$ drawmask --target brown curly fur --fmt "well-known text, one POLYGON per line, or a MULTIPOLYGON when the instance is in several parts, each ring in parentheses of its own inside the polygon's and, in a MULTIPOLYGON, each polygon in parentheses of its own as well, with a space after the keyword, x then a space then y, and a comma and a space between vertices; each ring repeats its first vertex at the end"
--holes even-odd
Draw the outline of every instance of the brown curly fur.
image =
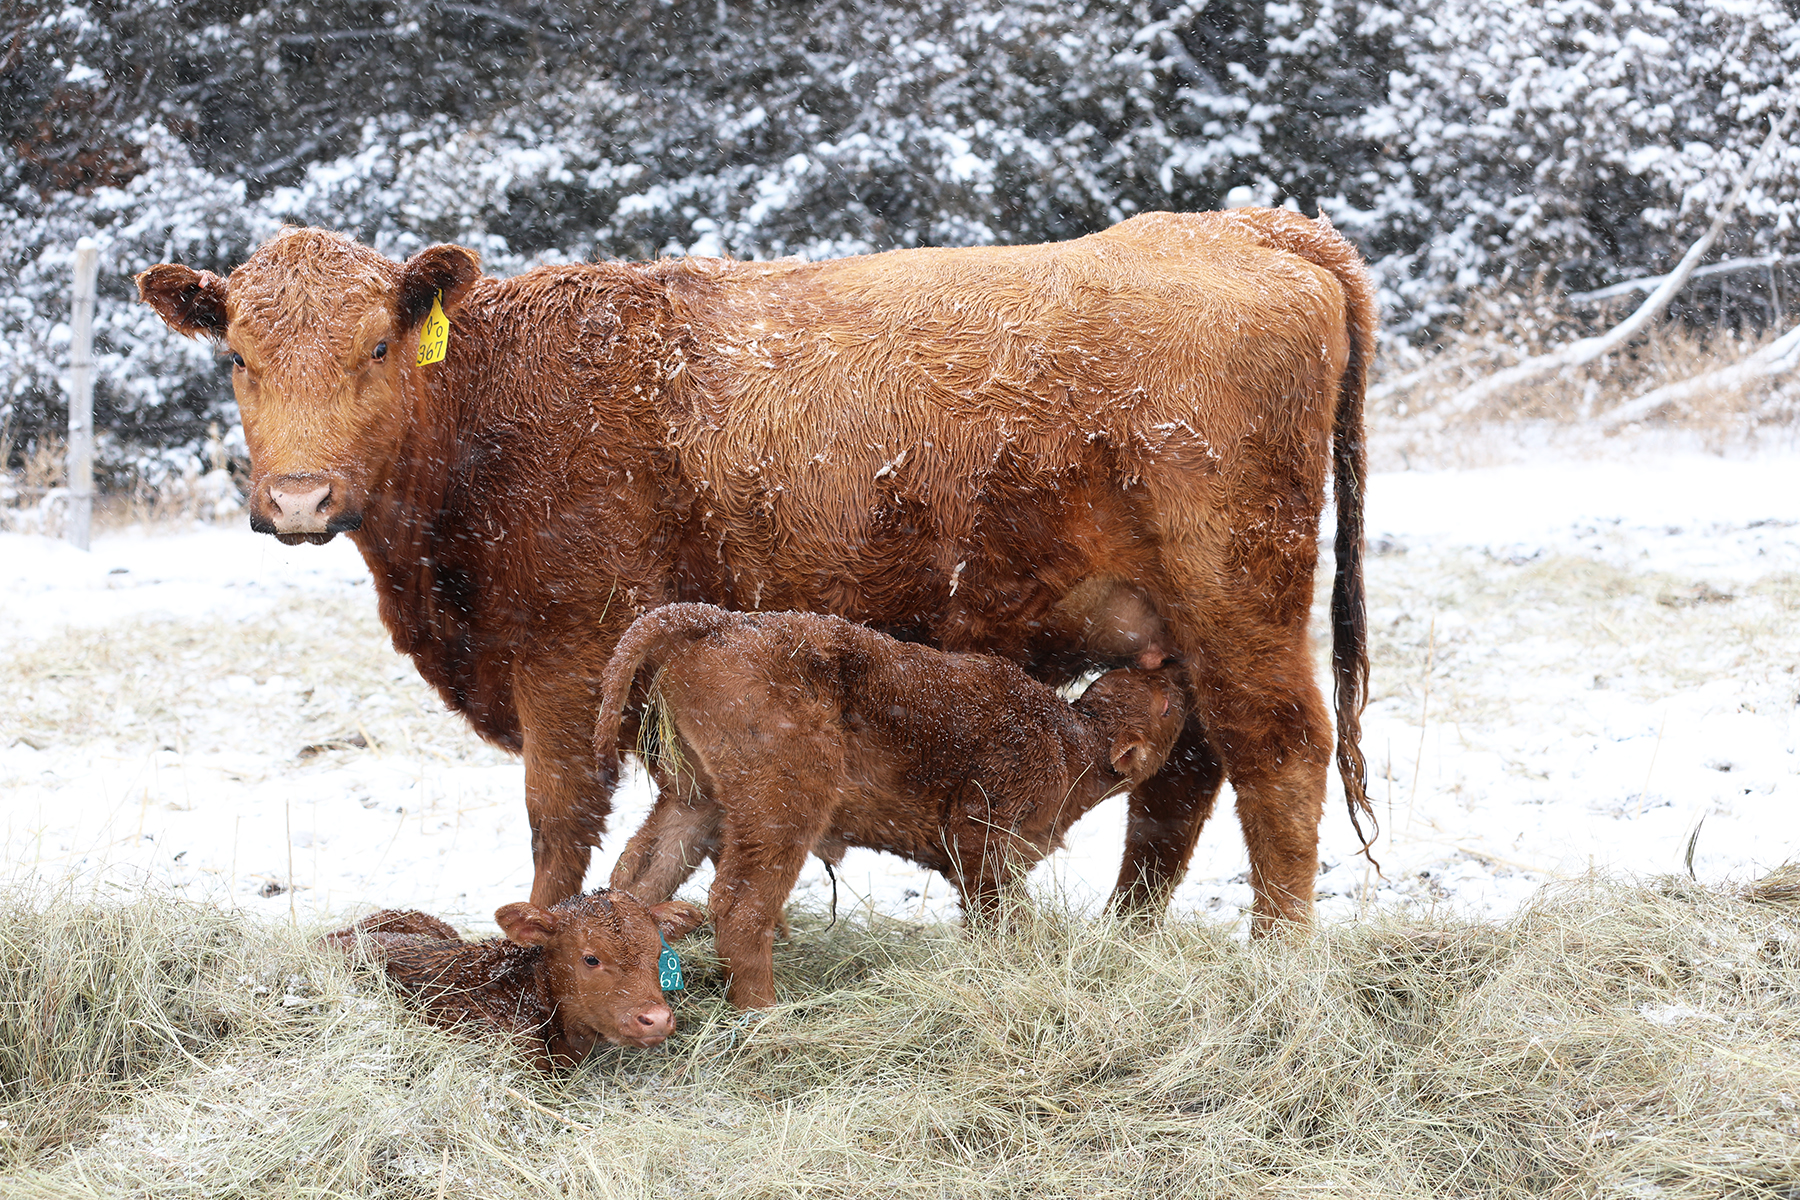
POLYGON ((499 1034, 514 1043, 542 1071, 573 1067, 600 1041, 639 1046, 658 1045, 675 1027, 659 983, 657 965, 664 938, 678 938, 699 925, 704 915, 694 906, 676 900, 648 908, 630 896, 603 890, 563 900, 546 911, 529 904, 504 905, 495 915, 508 937, 466 943, 446 922, 417 910, 376 912, 322 940, 360 962, 379 964, 426 1019, 445 1028, 499 1034))
POLYGON ((251 523, 292 542, 350 534, 366 557, 395 646, 488 738, 524 753, 539 904, 577 892, 609 811, 613 779, 593 766, 590 737, 601 670, 620 633, 643 610, 675 600, 833 613, 947 649, 994 652, 1031 667, 1058 604, 1098 579, 1141 587, 1190 672, 1192 722, 1160 775, 1135 792, 1116 898, 1127 909, 1156 909, 1180 875, 1228 773, 1251 859, 1258 925, 1309 915, 1332 728, 1310 664, 1307 624, 1325 477, 1336 473, 1338 570, 1332 606, 1338 762, 1353 813, 1368 811, 1357 734, 1367 675, 1362 598, 1363 393, 1376 307, 1358 255, 1328 224, 1279 210, 1149 215, 1058 245, 910 250, 821 263, 666 262, 545 267, 506 281, 483 278, 471 251, 433 246, 403 264, 323 230, 285 230, 224 279, 164 263, 139 276, 140 293, 179 331, 218 336, 244 361, 233 376, 252 458, 251 523), (440 297, 453 322, 446 360, 417 367, 418 318, 440 297))
POLYGON ((835 863, 851 844, 896 853, 942 873, 956 886, 972 919, 992 918, 1005 892, 1059 843, 1070 825, 1102 799, 1140 784, 1160 767, 1186 720, 1179 667, 1107 672, 1072 705, 1004 659, 902 643, 841 618, 800 613, 733 613, 705 604, 672 604, 647 613, 627 630, 607 668, 594 742, 603 760, 615 764, 625 709, 649 704, 659 710, 654 724, 677 744, 651 764, 661 785, 657 804, 620 856, 611 885, 649 901, 670 895, 706 856, 717 862, 710 900, 719 954, 732 977, 730 1000, 742 1007, 774 1004, 771 950, 777 919, 809 852, 835 863))

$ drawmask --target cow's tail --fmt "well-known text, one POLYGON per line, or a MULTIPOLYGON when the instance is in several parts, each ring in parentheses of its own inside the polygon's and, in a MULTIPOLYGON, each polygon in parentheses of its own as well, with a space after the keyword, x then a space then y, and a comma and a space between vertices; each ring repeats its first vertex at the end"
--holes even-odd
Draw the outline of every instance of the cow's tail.
POLYGON ((1374 290, 1358 252, 1320 216, 1318 224, 1328 236, 1331 254, 1319 264, 1333 271, 1344 291, 1350 348, 1336 401, 1333 443, 1334 490, 1337 524, 1334 546, 1335 572, 1331 598, 1332 656, 1337 737, 1336 756, 1350 817, 1366 858, 1379 869, 1369 851, 1380 830, 1367 791, 1367 765, 1360 746, 1360 719, 1368 698, 1369 670, 1364 572, 1364 515, 1367 461, 1364 410, 1367 378, 1373 354, 1378 311, 1374 290))
POLYGON ((1367 378, 1374 352, 1378 305, 1361 256, 1322 214, 1316 221, 1279 210, 1240 210, 1243 216, 1254 221, 1273 244, 1333 272, 1344 294, 1350 348, 1336 399, 1332 455, 1337 526, 1334 548, 1336 566, 1331 598, 1332 658, 1337 736, 1336 758, 1351 820, 1365 855, 1375 865, 1370 849, 1380 830, 1367 791, 1367 765, 1360 747, 1360 719, 1368 698, 1369 673, 1365 592, 1363 572, 1366 463, 1364 408, 1367 378))
MULTIPOLYGON (((594 743, 598 766, 603 778, 616 782, 619 776, 621 727, 638 678, 645 669, 659 667, 672 649, 726 628, 740 618, 736 615, 708 604, 674 603, 651 610, 637 620, 620 639, 602 675, 602 698, 596 719, 594 743)), ((671 718, 652 684, 646 690, 636 746, 629 748, 643 760, 658 759, 679 773, 679 743, 671 718)))
POLYGON ((1374 290, 1356 251, 1344 243, 1348 256, 1337 272, 1345 291, 1351 348, 1337 398, 1333 446, 1334 486, 1337 522, 1334 552, 1336 568, 1332 592, 1333 662, 1337 739, 1336 756, 1352 824, 1362 844, 1362 853, 1379 869, 1369 850, 1380 830, 1367 791, 1367 764, 1360 747, 1360 718, 1368 700, 1369 669, 1364 573, 1364 515, 1367 463, 1364 409, 1368 373, 1373 354, 1378 311, 1374 290))

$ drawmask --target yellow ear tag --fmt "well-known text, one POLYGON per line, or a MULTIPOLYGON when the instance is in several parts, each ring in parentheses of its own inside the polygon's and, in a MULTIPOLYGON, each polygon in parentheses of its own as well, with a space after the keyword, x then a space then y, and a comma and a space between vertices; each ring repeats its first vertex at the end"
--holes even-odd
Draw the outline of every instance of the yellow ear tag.
POLYGON ((441 306, 441 290, 434 299, 433 306, 421 330, 416 361, 416 365, 421 366, 437 363, 445 359, 450 326, 441 306))

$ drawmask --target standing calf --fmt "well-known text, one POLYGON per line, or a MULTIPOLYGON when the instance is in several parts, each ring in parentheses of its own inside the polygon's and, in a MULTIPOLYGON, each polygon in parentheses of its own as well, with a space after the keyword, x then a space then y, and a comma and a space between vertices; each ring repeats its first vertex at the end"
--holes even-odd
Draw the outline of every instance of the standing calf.
POLYGON ((667 1038, 676 1025, 659 985, 658 962, 664 939, 683 936, 705 920, 702 911, 680 900, 647 907, 628 896, 602 889, 563 900, 547 909, 526 902, 502 906, 494 916, 506 937, 465 943, 447 923, 421 912, 383 910, 325 938, 327 944, 378 963, 432 1023, 448 1028, 499 1030, 526 1051, 540 1071, 579 1064, 599 1038, 616 1045, 655 1046, 667 1038))
POLYGON ((703 604, 670 604, 647 613, 626 632, 605 671, 595 743, 603 771, 616 772, 621 727, 629 703, 640 730, 639 751, 660 784, 657 803, 618 861, 611 885, 646 899, 667 897, 707 855, 717 864, 709 901, 719 954, 731 976, 730 1001, 743 1008, 774 1004, 771 955, 774 927, 808 853, 835 863, 850 844, 892 852, 944 873, 958 889, 968 916, 991 917, 1004 889, 1058 845, 1067 828, 1101 799, 1141 784, 1161 767, 1186 720, 1178 668, 1114 671, 1098 679, 1073 706, 1005 660, 903 643, 839 618, 800 613, 733 613, 703 604))

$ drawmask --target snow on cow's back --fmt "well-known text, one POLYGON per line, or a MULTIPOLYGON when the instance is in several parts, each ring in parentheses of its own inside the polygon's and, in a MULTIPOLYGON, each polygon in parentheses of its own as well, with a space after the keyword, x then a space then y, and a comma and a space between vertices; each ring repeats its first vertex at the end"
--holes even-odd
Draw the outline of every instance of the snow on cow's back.
POLYGON ((853 513, 881 507, 888 493, 966 511, 1003 457, 1026 462, 1039 477, 1094 469, 1096 445, 1118 458, 1107 469, 1131 477, 1147 458, 1186 459, 1202 471, 1227 469, 1235 447, 1280 430, 1312 446, 1329 437, 1352 324, 1365 324, 1374 307, 1355 252, 1327 225, 1283 211, 1147 215, 1071 242, 1032 246, 902 250, 818 263, 709 264, 687 270, 675 293, 677 315, 695 335, 690 423, 672 432, 695 476, 733 513, 753 513, 788 497, 804 508, 827 499, 853 513))
POLYGON ((1125 440, 1155 424, 1242 411, 1244 394, 1266 402, 1253 419, 1279 419, 1293 408, 1287 400, 1319 376, 1341 373, 1348 350, 1344 288, 1353 289, 1360 312, 1374 312, 1355 251, 1325 224, 1278 210, 1260 213, 1148 214, 1074 241, 1045 245, 901 250, 816 263, 740 264, 710 271, 685 304, 718 341, 706 391, 722 410, 788 416, 796 405, 816 419, 797 423, 797 435, 825 453, 848 399, 880 397, 866 412, 883 423, 856 433, 902 437, 939 409, 978 424, 989 442, 1074 427, 1084 436, 1125 440))

